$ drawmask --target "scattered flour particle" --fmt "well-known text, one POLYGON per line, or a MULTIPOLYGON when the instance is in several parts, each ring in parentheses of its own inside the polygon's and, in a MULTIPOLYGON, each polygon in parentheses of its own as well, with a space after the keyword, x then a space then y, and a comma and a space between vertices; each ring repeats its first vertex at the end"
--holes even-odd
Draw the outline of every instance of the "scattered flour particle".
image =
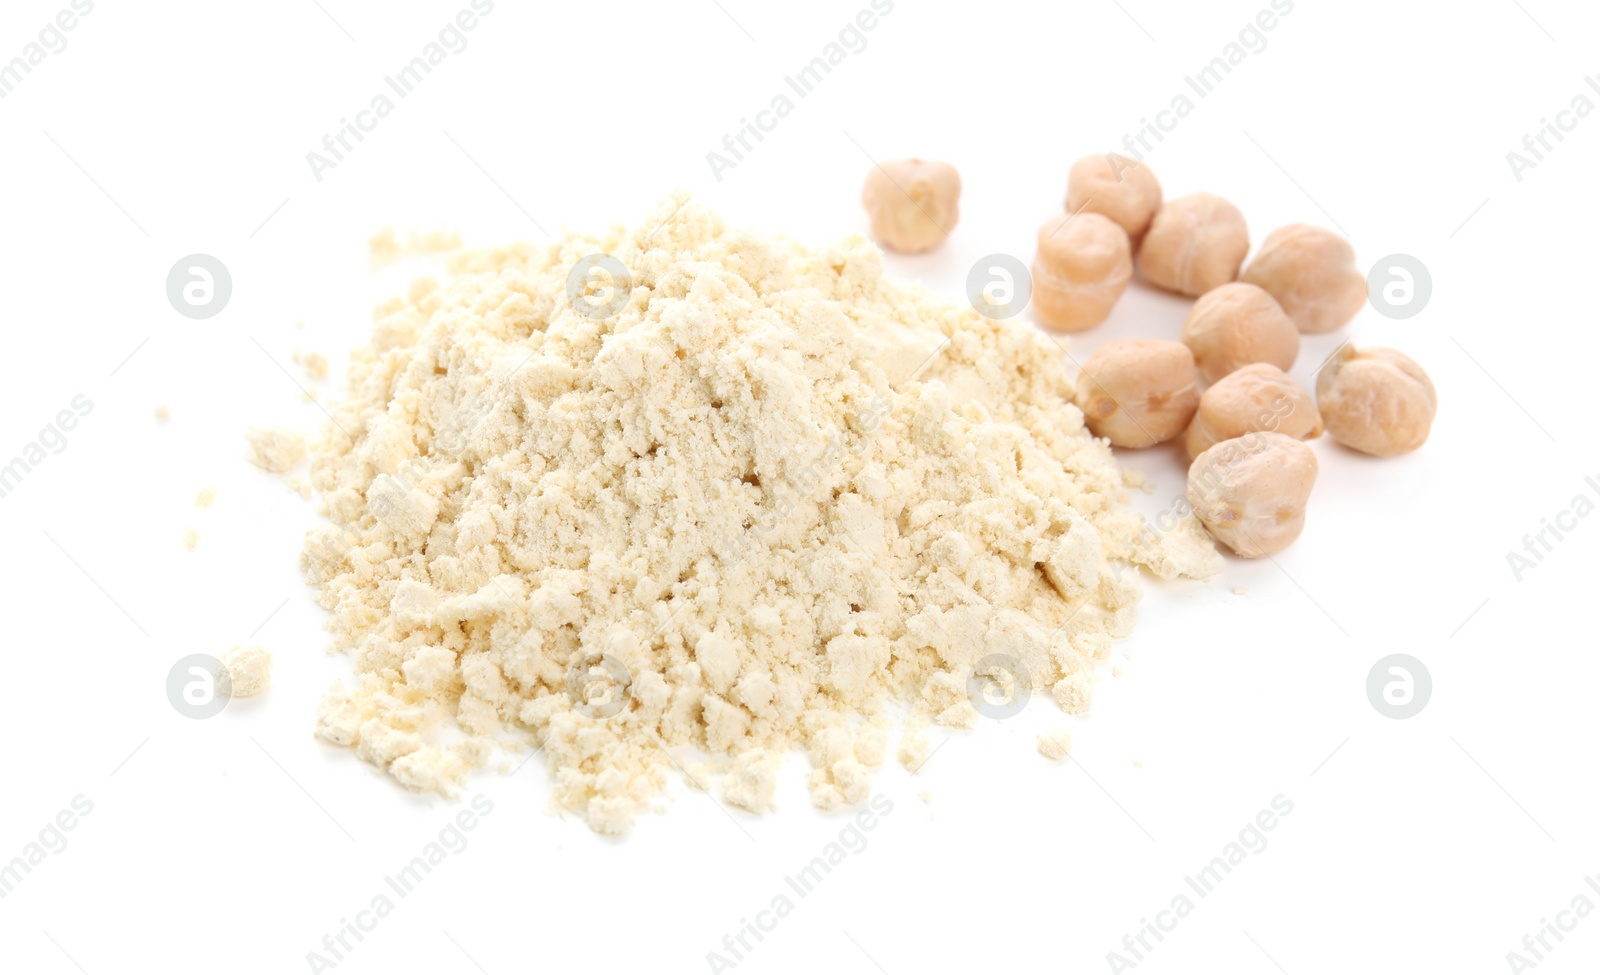
POLYGON ((210 487, 206 487, 201 489, 197 494, 194 505, 198 508, 209 508, 213 506, 216 494, 215 489, 210 487))
POLYGON ((1059 681, 1052 687, 1052 694, 1057 704, 1068 714, 1081 715, 1087 712, 1092 701, 1094 687, 1091 676, 1078 672, 1059 681))
POLYGON ((1061 761, 1069 756, 1071 748, 1071 739, 1069 733, 1065 730, 1055 730, 1038 734, 1037 747, 1040 754, 1053 761, 1061 761))
POLYGON ((368 242, 370 263, 374 267, 384 266, 397 260, 401 247, 393 228, 384 228, 372 236, 368 242))
POLYGON ((897 757, 901 764, 911 772, 915 774, 931 755, 932 748, 926 735, 920 732, 908 732, 901 739, 897 757))
POLYGON ((165 422, 169 420, 171 415, 169 408, 164 404, 155 406, 154 413, 155 418, 160 422, 165 422))
POLYGON ((708 761, 704 762, 692 762, 684 768, 686 782, 690 787, 702 792, 709 792, 710 786, 716 775, 723 771, 716 762, 708 761))
POLYGON ((193 551, 197 549, 199 541, 199 535, 196 529, 191 528, 187 528, 184 532, 182 539, 184 545, 186 549, 193 551))
POLYGON ((1234 586, 1232 589, 1233 594, 1237 596, 1243 597, 1248 595, 1248 591, 1246 587, 1242 586, 1234 586))
POLYGON ((357 741, 362 720, 358 706, 349 689, 339 682, 335 682, 320 704, 316 718, 315 735, 337 745, 353 746, 357 741))
POLYGON ((919 793, 919 797, 924 804, 931 804, 933 797, 933 791, 930 789, 924 789, 919 793))
POLYGON ((271 680, 272 657, 269 651, 257 645, 242 646, 236 645, 224 651, 219 658, 227 671, 231 682, 231 692, 233 697, 252 697, 266 690, 271 680))
POLYGON ((760 748, 752 749, 737 756, 731 770, 723 779, 723 797, 731 805, 753 812, 764 812, 772 809, 781 757, 760 748))
POLYGON ((302 352, 297 350, 292 354, 293 361, 300 365, 310 379, 317 380, 325 379, 329 372, 329 364, 325 356, 316 352, 302 352))
POLYGON ((300 436, 281 428, 251 430, 247 436, 250 452, 250 460, 258 467, 270 473, 284 473, 294 468, 305 458, 307 450, 305 442, 300 436))
POLYGON ((1139 757, 1132 758, 1132 765, 1136 768, 1144 768, 1144 760, 1139 757))
POLYGON ((461 248, 462 240, 458 232, 434 231, 422 233, 410 231, 403 243, 392 228, 385 228, 369 239, 369 260, 372 268, 379 268, 404 260, 451 253, 461 248))

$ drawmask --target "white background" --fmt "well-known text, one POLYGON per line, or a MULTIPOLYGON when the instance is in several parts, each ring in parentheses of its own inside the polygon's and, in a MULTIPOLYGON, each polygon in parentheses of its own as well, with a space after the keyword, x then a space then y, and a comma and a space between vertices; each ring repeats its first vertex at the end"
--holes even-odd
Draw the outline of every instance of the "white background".
MULTIPOLYGON (((94 803, 69 840, 0 902, 0 966, 13 972, 292 972, 453 817, 455 804, 416 796, 309 732, 319 694, 342 672, 296 564, 312 506, 244 462, 242 432, 253 424, 317 425, 293 350, 343 354, 366 340, 370 305, 406 282, 368 272, 366 240, 376 229, 456 229, 481 244, 634 221, 679 186, 737 223, 819 242, 866 229, 857 197, 870 160, 916 155, 953 161, 965 179, 959 227, 940 253, 888 263, 955 301, 977 258, 1000 251, 1031 259, 1034 227, 1060 205, 1071 160, 1111 149, 1171 100, 1267 2, 932 3, 901 0, 833 74, 720 183, 704 157, 866 6, 853 0, 771 5, 743 0, 573 4, 498 2, 476 31, 338 167, 315 181, 304 158, 467 2, 100 3, 0 105, 0 260, 6 341, 0 460, 14 456, 79 393, 94 410, 0 505, 6 549, 0 861, 16 855, 79 794, 94 803), (278 660, 272 692, 204 722, 178 716, 162 686, 174 660, 243 641, 256 629, 278 660), (169 267, 200 251, 232 269, 232 303, 208 322, 178 317, 163 292, 169 267), (214 509, 192 505, 204 486, 218 489, 214 509)), ((1211 582, 1153 586, 1088 719, 1070 721, 1041 699, 1022 718, 951 736, 918 777, 887 765, 874 783, 895 805, 869 839, 737 966, 742 972, 1109 971, 1107 956, 1279 793, 1294 803, 1263 851, 1243 864, 1137 967, 1142 973, 1499 972, 1525 934, 1570 905, 1599 867, 1593 606, 1600 518, 1589 518, 1518 582, 1505 558, 1600 475, 1595 439, 1594 244, 1600 119, 1590 117, 1518 182, 1505 155, 1587 87, 1600 15, 1578 2, 1300 0, 1253 53, 1148 156, 1169 197, 1209 189, 1240 205, 1256 239, 1287 221, 1343 227, 1365 268, 1391 252, 1417 255, 1432 272, 1434 297, 1419 317, 1391 322, 1367 308, 1341 333, 1307 340, 1296 374, 1303 382, 1343 339, 1403 349, 1431 373, 1441 402, 1431 441, 1413 456, 1378 461, 1317 442, 1322 468, 1303 538, 1274 561, 1237 562, 1211 582), (1366 700, 1367 670, 1394 651, 1424 660, 1435 690, 1419 717, 1387 720, 1366 700), (1075 761, 1053 766, 1033 751, 1038 728, 1071 727, 1075 761)), ((470 839, 336 968, 341 972, 709 971, 707 957, 849 822, 810 808, 799 754, 786 764, 778 814, 752 818, 683 791, 619 842, 549 812, 542 764, 470 784, 494 804, 470 839)), ((1111 337, 1176 337, 1187 303, 1134 287, 1108 324, 1073 340, 1078 359, 1111 337)), ((66 1, 12 0, 0 12, 0 61, 17 56, 66 1)), ((1580 920, 1537 971, 1584 973, 1600 962, 1600 914, 1580 920)), ((1153 513, 1183 490, 1173 450, 1127 457, 1154 478, 1153 513)))

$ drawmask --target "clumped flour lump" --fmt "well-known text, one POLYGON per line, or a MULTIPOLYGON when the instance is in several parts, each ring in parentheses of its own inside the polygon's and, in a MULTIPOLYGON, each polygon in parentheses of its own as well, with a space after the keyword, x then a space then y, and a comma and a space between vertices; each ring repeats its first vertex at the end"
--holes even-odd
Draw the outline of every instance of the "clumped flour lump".
POLYGON ((633 231, 453 254, 446 284, 425 280, 381 310, 370 346, 354 354, 348 397, 312 450, 312 477, 331 523, 310 535, 303 563, 357 676, 329 692, 317 730, 415 789, 452 795, 499 750, 538 747, 554 783, 554 801, 604 833, 620 833, 656 801, 690 752, 708 753, 725 801, 754 811, 770 808, 783 756, 804 750, 813 802, 824 808, 863 801, 903 713, 899 757, 911 766, 926 752, 926 725, 971 727, 980 717, 967 688, 976 666, 1005 681, 1018 672, 1072 713, 1087 707, 1096 668, 1131 625, 1139 589, 1135 563, 1162 577, 1211 575, 1222 562, 1197 522, 1157 535, 1120 502, 1127 485, 1106 444, 1086 432, 1059 349, 1025 323, 992 321, 885 277, 878 250, 858 237, 818 250, 729 228, 708 211, 675 196, 633 231), (571 268, 600 253, 627 268, 627 290, 594 289, 571 268))

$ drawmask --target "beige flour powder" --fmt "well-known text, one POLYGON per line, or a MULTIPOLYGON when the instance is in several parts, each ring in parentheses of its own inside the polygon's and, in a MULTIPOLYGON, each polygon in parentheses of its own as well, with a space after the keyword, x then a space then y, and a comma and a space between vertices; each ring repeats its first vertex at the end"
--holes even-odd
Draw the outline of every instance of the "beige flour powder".
POLYGON ((864 800, 899 704, 911 707, 899 754, 909 766, 927 756, 926 725, 971 726, 979 717, 967 688, 976 662, 993 657, 1013 662, 1069 712, 1087 708, 1095 670, 1130 627, 1139 590, 1135 562, 1163 577, 1211 575, 1222 562, 1195 521, 1158 537, 1119 502, 1126 485, 1107 445, 1086 433, 1058 348, 1023 323, 991 321, 885 278, 878 251, 859 237, 816 251, 728 227, 681 196, 667 200, 635 231, 455 255, 447 285, 424 281, 381 311, 370 346, 353 355, 349 396, 312 452, 312 477, 332 526, 313 532, 303 560, 340 647, 353 655, 357 679, 328 695, 317 730, 414 788, 451 795, 500 747, 537 743, 554 780, 555 801, 607 834, 624 831, 697 749, 710 754, 725 801, 755 811, 770 807, 785 752, 806 751, 812 800, 823 809, 864 800), (566 284, 575 262, 603 251, 627 267, 632 287, 613 312, 581 282, 577 309, 566 284))

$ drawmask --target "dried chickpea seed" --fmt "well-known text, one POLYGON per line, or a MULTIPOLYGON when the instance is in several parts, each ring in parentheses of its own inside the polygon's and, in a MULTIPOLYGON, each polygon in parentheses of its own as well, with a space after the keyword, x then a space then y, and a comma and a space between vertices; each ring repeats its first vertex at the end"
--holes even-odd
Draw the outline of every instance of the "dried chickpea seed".
POLYGON ((873 237, 890 250, 905 253, 923 253, 939 247, 956 225, 959 216, 960 178, 954 167, 947 163, 913 158, 885 162, 869 170, 862 194, 862 202, 869 215, 873 237))
POLYGON ((1269 294, 1255 285, 1235 282, 1222 285, 1204 294, 1196 301, 1182 329, 1181 339, 1193 352, 1201 377, 1208 383, 1215 383, 1236 370, 1252 363, 1268 363, 1282 370, 1291 368, 1299 352, 1300 334, 1293 321, 1269 294))
POLYGON ((1249 247, 1248 228, 1243 214, 1228 201, 1209 193, 1195 193, 1168 202, 1159 209, 1141 243, 1138 258, 1139 268, 1152 284, 1167 290, 1191 296, 1199 296, 1221 285, 1235 280, 1249 247))
POLYGON ((1132 240, 1137 240, 1146 232, 1162 201, 1161 187, 1149 167, 1124 156, 1109 154, 1084 157, 1075 162, 1069 172, 1066 208, 1071 213, 1098 213, 1119 224, 1132 240))
POLYGON ((1243 558, 1258 558, 1279 552, 1297 539, 1303 530, 1306 505, 1319 468, 1314 453, 1300 441, 1279 433, 1261 432, 1218 443, 1200 454, 1190 468, 1186 494, 1196 516, 1216 538, 1243 558))
POLYGON ((1355 251, 1346 239, 1324 228, 1295 224, 1276 229, 1264 240, 1260 250, 1244 271, 1241 280, 1259 286, 1274 296, 1302 333, 1318 334, 1335 330, 1351 320, 1367 300, 1368 292, 1366 277, 1355 266, 1355 251))
POLYGON ((1078 331, 1104 322, 1132 277, 1131 247, 1127 234, 1119 224, 1097 213, 1081 213, 1075 216, 1053 216, 1038 230, 1036 255, 1031 270, 1035 316, 1041 325, 1062 331, 1078 331))
POLYGON ((1277 432, 1298 440, 1316 439, 1324 432, 1323 420, 1310 394, 1281 369, 1266 363, 1256 363, 1238 369, 1207 389, 1201 397, 1197 411, 1185 435, 1185 446, 1191 461, 1216 443, 1259 432, 1277 432))
POLYGON ((1108 343, 1095 352, 1084 365, 1074 397, 1091 431, 1119 447, 1140 448, 1162 443, 1182 433, 1194 414, 1200 399, 1192 353, 1180 342, 1155 340, 1127 340, 1108 343))
POLYGON ((1394 456, 1416 450, 1427 440, 1437 409, 1437 392, 1424 370, 1414 361, 1400 352, 1382 347, 1359 350, 1347 345, 1322 369, 1317 382, 1317 398, 1324 424, 1333 439, 1344 446, 1380 457, 1394 456))

